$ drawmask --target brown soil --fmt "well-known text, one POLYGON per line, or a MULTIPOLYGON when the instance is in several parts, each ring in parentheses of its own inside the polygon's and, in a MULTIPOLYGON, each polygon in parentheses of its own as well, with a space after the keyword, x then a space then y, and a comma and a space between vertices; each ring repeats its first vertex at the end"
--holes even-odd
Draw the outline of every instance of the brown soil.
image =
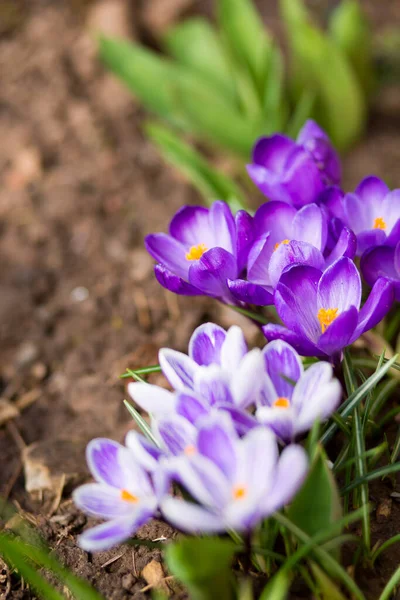
MULTIPOLYGON (((143 111, 97 62, 93 44, 84 27, 95 11, 93 2, 74 0, 56 3, 44 0, 5 2, 0 6, 0 130, 3 138, 0 148, 0 254, 2 258, 0 308, 0 455, 1 459, 0 492, 37 523, 52 548, 73 571, 92 582, 107 599, 145 598, 142 569, 152 558, 160 559, 159 550, 123 548, 91 556, 76 547, 76 536, 89 521, 70 503, 70 492, 87 474, 84 458, 85 442, 96 436, 109 436, 121 441, 132 423, 121 402, 125 395, 124 384, 117 377, 128 367, 134 368, 156 363, 158 348, 167 345, 184 351, 192 329, 206 319, 214 319, 226 326, 239 321, 254 342, 258 331, 235 315, 205 299, 176 298, 164 292, 153 279, 152 262, 143 249, 143 236, 150 231, 165 230, 170 217, 181 205, 200 201, 196 194, 163 161, 142 134, 143 111), (27 492, 23 466, 28 470, 37 467, 41 476, 49 478, 53 492, 27 492)), ((350 188, 364 175, 374 171, 394 186, 400 186, 400 91, 389 90, 379 98, 366 139, 346 158, 346 183, 350 188)), ((373 599, 398 563, 396 547, 374 571, 361 572, 369 598, 373 599)), ((373 523, 374 541, 386 539, 400 530, 400 508, 393 502, 391 514, 384 523, 373 523)), ((174 537, 173 530, 155 521, 141 530, 145 538, 174 537)), ((373 498, 378 504, 389 497, 393 487, 388 483, 373 487, 373 498)), ((34 598, 13 577, 9 598, 34 598)), ((131 3, 135 10, 128 28, 141 32, 140 3, 131 3)), ((0 583, 0 592, 6 591, 7 581, 0 583)), ((195 11, 200 3, 186 2, 195 11)))

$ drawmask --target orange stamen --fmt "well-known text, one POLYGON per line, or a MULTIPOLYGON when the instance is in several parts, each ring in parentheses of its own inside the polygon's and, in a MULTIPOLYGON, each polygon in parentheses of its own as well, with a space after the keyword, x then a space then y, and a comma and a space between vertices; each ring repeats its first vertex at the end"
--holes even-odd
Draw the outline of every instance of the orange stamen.
POLYGON ((184 449, 184 453, 188 456, 190 456, 194 455, 197 451, 195 446, 193 445, 189 445, 184 449))
POLYGON ((247 493, 247 488, 244 486, 235 486, 232 493, 235 500, 240 500, 246 497, 247 493))
POLYGON ((382 217, 377 217, 374 221, 373 227, 374 229, 378 229, 385 230, 386 228, 386 223, 382 217))
POLYGON ((202 256, 207 250, 207 247, 202 243, 201 243, 196 246, 192 246, 190 249, 188 253, 186 253, 185 258, 190 261, 197 260, 199 260, 202 256))
POLYGON ((274 246, 274 251, 276 251, 278 247, 282 244, 286 245, 290 243, 290 240, 289 239, 285 239, 280 242, 276 243, 274 246))
POLYGON ((273 407, 286 409, 290 407, 290 403, 288 399, 284 397, 278 397, 273 404, 273 407))
POLYGON ((338 308, 331 308, 327 309, 321 308, 318 312, 317 317, 321 326, 322 333, 324 333, 330 324, 337 318, 338 314, 338 308))
POLYGON ((139 502, 139 498, 137 496, 133 495, 128 491, 124 489, 122 490, 121 491, 121 499, 125 501, 133 503, 137 503, 139 502))

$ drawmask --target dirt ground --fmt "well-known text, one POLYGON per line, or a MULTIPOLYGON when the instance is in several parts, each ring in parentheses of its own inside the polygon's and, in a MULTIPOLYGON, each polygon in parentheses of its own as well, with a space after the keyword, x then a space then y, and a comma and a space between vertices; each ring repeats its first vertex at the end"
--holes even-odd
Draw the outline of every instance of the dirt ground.
MULTIPOLYGON (((76 536, 89 521, 73 507, 69 496, 74 486, 88 476, 83 455, 87 441, 96 436, 108 436, 121 441, 133 424, 122 404, 125 395, 124 383, 117 378, 124 370, 156 363, 158 349, 165 345, 184 350, 192 330, 204 320, 215 319, 225 326, 239 321, 252 344, 257 340, 257 330, 232 312, 204 299, 177 298, 163 291, 153 277, 152 261, 143 249, 143 238, 148 232, 165 230, 173 213, 183 204, 199 202, 199 197, 162 159, 140 131, 144 116, 140 107, 98 63, 88 28, 102 27, 111 32, 153 39, 168 20, 189 11, 205 11, 208 3, 173 0, 177 12, 162 13, 162 2, 132 2, 130 14, 118 12, 121 2, 110 0, 103 2, 30 0, 0 2, 0 178, 0 284, 0 497, 6 497, 38 524, 47 540, 67 566, 91 582, 109 600, 146 598, 142 568, 153 559, 160 560, 159 550, 123 548, 91 556, 76 547, 76 536)), ((377 98, 366 138, 345 158, 345 186, 350 189, 366 174, 375 173, 400 188, 400 90, 392 87, 377 98)), ((400 560, 395 548, 373 572, 359 572, 359 581, 373 600, 400 560)), ((373 526, 374 543, 399 532, 400 508, 393 502, 390 516, 375 519, 373 526)), ((377 30, 400 16, 396 2, 385 0, 386 12, 370 3, 366 4, 377 30)), ((0 591, 4 598, 27 599, 35 596, 8 577, 0 578, 0 591)), ((170 528, 155 522, 143 528, 140 535, 152 540, 176 535, 170 528)), ((382 483, 372 489, 372 501, 390 503, 391 483, 382 483)), ((275 2, 269 23, 279 31, 275 2)), ((258 2, 266 14, 266 3, 258 2)))

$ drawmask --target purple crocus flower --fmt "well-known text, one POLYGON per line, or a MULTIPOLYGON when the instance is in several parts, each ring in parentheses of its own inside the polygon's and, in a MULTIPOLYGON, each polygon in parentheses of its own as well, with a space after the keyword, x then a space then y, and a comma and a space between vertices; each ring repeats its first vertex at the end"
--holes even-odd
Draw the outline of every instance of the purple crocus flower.
POLYGON ((320 362, 310 366, 305 372, 299 356, 291 346, 282 340, 276 340, 269 343, 263 351, 267 373, 263 381, 263 387, 256 416, 259 422, 269 427, 281 441, 287 443, 293 441, 296 436, 310 429, 317 419, 323 420, 329 417, 335 410, 339 404, 342 393, 339 381, 333 378, 333 368, 328 362, 320 362))
POLYGON ((382 180, 374 176, 369 176, 362 180, 353 193, 344 194, 337 188, 328 189, 320 198, 321 202, 328 208, 332 215, 338 219, 355 233, 357 238, 357 254, 360 255, 369 248, 381 245, 395 246, 400 240, 400 189, 390 190, 382 180))
POLYGON ((198 504, 171 497, 164 497, 160 505, 163 514, 172 524, 182 530, 197 533, 217 532, 232 529, 239 531, 249 530, 264 518, 281 508, 292 499, 304 480, 308 466, 307 456, 303 448, 293 445, 287 447, 279 458, 276 438, 269 429, 259 427, 250 431, 244 438, 239 439, 233 430, 227 427, 221 419, 221 423, 212 421, 201 429, 197 441, 199 452, 187 459, 175 465, 175 477, 198 504))
POLYGON ((245 268, 249 246, 252 240, 252 217, 244 211, 239 211, 234 218, 228 205, 221 201, 215 201, 210 209, 198 206, 185 206, 178 211, 170 223, 169 234, 157 233, 148 235, 145 240, 146 249, 158 263, 155 268, 156 278, 162 286, 175 293, 185 295, 208 295, 232 303, 232 297, 227 286, 227 280, 235 280, 245 268))
POLYGON ((375 326, 386 315, 393 301, 393 285, 388 279, 378 278, 368 298, 361 308, 361 280, 355 264, 348 257, 343 257, 330 266, 324 273, 314 267, 304 266, 293 267, 283 274, 275 292, 275 304, 277 312, 285 326, 269 324, 262 328, 268 340, 283 339, 293 346, 301 355, 329 357, 335 360, 339 359, 344 348, 355 341, 361 334, 375 326))
POLYGON ((248 352, 242 330, 235 325, 227 331, 211 322, 196 328, 189 342, 189 355, 167 348, 161 349, 159 353, 159 362, 165 376, 176 391, 176 393, 169 392, 157 386, 141 383, 130 383, 127 390, 133 399, 141 408, 158 417, 174 410, 194 423, 199 416, 203 416, 213 407, 224 407, 234 414, 241 415, 245 421, 249 419, 241 410, 256 402, 264 367, 261 351, 256 348, 248 352))
POLYGON ((83 485, 75 490, 73 496, 74 501, 79 508, 90 516, 106 519, 106 522, 83 533, 79 538, 79 544, 85 551, 99 551, 106 550, 124 541, 133 535, 137 529, 145 523, 154 515, 157 508, 157 501, 151 481, 146 471, 137 464, 131 451, 119 444, 111 440, 98 438, 91 441, 87 448, 87 460, 89 468, 96 482, 83 485))
POLYGON ((316 202, 319 195, 327 185, 335 185, 340 183, 341 173, 340 160, 327 135, 314 121, 308 120, 300 132, 296 142, 281 134, 277 134, 259 139, 253 150, 253 162, 248 167, 248 172, 252 180, 269 199, 281 201, 291 204, 298 208, 310 203, 316 202))
POLYGON ((326 211, 315 204, 310 204, 297 211, 294 207, 282 202, 273 202, 264 203, 257 211, 254 218, 254 232, 257 237, 249 252, 247 267, 247 280, 238 279, 228 283, 231 292, 238 300, 257 305, 267 305, 273 303, 273 292, 284 270, 289 266, 296 264, 307 264, 323 271, 336 260, 342 256, 354 257, 356 249, 356 243, 355 234, 344 227, 330 252, 326 252, 327 234, 327 222, 326 211))
POLYGON ((385 246, 380 246, 367 250, 363 255, 361 259, 361 271, 367 283, 372 287, 380 277, 385 277, 393 282, 396 300, 400 302, 400 241, 395 247, 385 246))

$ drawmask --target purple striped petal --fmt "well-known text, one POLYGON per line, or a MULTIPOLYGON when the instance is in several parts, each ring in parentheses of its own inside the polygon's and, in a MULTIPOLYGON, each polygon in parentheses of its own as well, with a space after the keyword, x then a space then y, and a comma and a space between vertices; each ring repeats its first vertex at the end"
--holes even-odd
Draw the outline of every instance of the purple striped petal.
POLYGON ((279 173, 283 171, 288 157, 292 151, 296 148, 296 143, 291 139, 281 134, 277 134, 272 136, 260 138, 256 143, 253 150, 253 162, 273 172, 279 173))
POLYGON ((185 418, 179 415, 172 414, 167 417, 157 420, 155 424, 155 427, 167 450, 174 455, 179 455, 185 452, 185 449, 194 445, 197 431, 193 425, 185 418))
POLYGON ((358 324, 353 336, 351 342, 355 341, 361 334, 376 326, 386 315, 392 306, 394 298, 394 285, 390 280, 383 278, 379 278, 374 285, 367 300, 364 304, 359 313, 358 324))
POLYGON ((387 238, 385 231, 378 229, 371 229, 370 231, 366 231, 362 232, 357 235, 357 254, 361 255, 368 249, 385 243, 387 238))
POLYGON ((144 507, 138 510, 134 516, 120 518, 112 520, 97 526, 84 532, 78 539, 79 546, 86 551, 91 552, 105 551, 125 541, 134 534, 136 530, 147 522, 154 515, 154 510, 144 507))
POLYGON ((307 338, 304 335, 298 334, 287 328, 279 325, 269 324, 261 328, 268 342, 272 342, 274 340, 284 340, 289 344, 302 356, 321 356, 321 353, 316 345, 315 345, 307 338))
POLYGON ((252 304, 258 306, 268 306, 273 304, 273 294, 263 287, 257 284, 242 280, 236 280, 234 281, 228 280, 228 287, 233 296, 238 300, 247 304, 252 304))
POLYGON ((105 438, 97 438, 90 441, 86 450, 86 457, 89 469, 95 480, 100 483, 104 483, 119 489, 123 489, 125 482, 125 474, 119 459, 119 453, 125 449, 121 444, 105 438))
POLYGON ((163 373, 173 388, 177 390, 182 390, 185 388, 193 389, 194 385, 194 378, 198 365, 188 356, 180 352, 168 348, 164 348, 159 351, 159 363, 163 373))
POLYGON ((226 337, 221 348, 221 366, 228 371, 235 372, 248 351, 247 345, 244 336, 243 332, 239 326, 232 326, 227 332, 226 337))
POLYGON ((342 228, 339 238, 336 244, 330 253, 326 260, 325 267, 326 268, 332 265, 335 261, 339 259, 343 256, 353 259, 356 253, 357 247, 357 239, 353 231, 349 230, 346 226, 342 228))
POLYGON ((145 241, 145 246, 150 255, 159 263, 168 269, 172 273, 186 281, 188 280, 188 276, 190 263, 185 257, 187 250, 185 246, 169 235, 162 233, 157 233, 146 236, 145 241))
POLYGON ((270 231, 273 238, 273 244, 280 242, 285 239, 293 239, 293 220, 296 214, 296 209, 284 202, 267 202, 260 206, 254 217, 254 224, 257 237, 265 235, 270 231))
POLYGON ((221 327, 212 323, 206 323, 196 328, 189 341, 189 355, 197 364, 201 365, 220 364, 221 358, 221 349, 226 337, 226 331, 221 327))
POLYGON ((229 414, 231 418, 236 430, 238 435, 242 436, 248 433, 252 429, 258 425, 256 419, 246 411, 229 404, 219 404, 217 408, 219 411, 223 411, 229 414))
POLYGON ((165 518, 175 527, 183 531, 200 534, 207 532, 212 533, 223 531, 225 528, 222 518, 216 514, 198 505, 171 497, 167 497, 161 503, 161 510, 165 518))
POLYGON ((325 216, 320 208, 315 204, 311 204, 306 206, 305 206, 298 211, 293 220, 293 239, 300 242, 305 242, 313 246, 322 252, 325 247, 327 235, 327 224, 325 216))
POLYGON ((110 519, 119 517, 132 515, 133 504, 122 499, 121 494, 121 490, 104 484, 90 483, 81 486, 76 489, 73 494, 73 499, 75 503, 82 511, 91 516, 99 518, 110 519))
POLYGON ((128 384, 128 392, 131 397, 138 406, 147 412, 156 415, 158 414, 169 413, 174 410, 176 401, 173 393, 170 392, 158 386, 140 382, 133 382, 128 384))
POLYGON ((171 222, 169 227, 170 235, 182 243, 186 247, 196 246, 202 243, 209 248, 215 245, 210 227, 209 216, 209 210, 200 206, 184 206, 176 213, 171 222))
POLYGON ((239 210, 236 214, 235 218, 236 234, 236 254, 238 262, 238 273, 241 273, 246 266, 249 253, 252 244, 254 240, 254 230, 253 217, 243 210, 239 210))
POLYGON ((213 246, 222 248, 234 256, 236 252, 236 233, 235 222, 229 207, 225 202, 217 201, 211 205, 209 216, 211 230, 213 233, 213 246))
POLYGON ((214 365, 207 367, 198 367, 194 377, 194 388, 197 394, 211 406, 223 402, 232 402, 232 397, 229 384, 229 375, 219 367, 214 365))
POLYGON ((291 445, 284 449, 280 457, 278 464, 273 488, 265 499, 264 510, 264 516, 268 516, 291 501, 303 483, 307 474, 309 465, 307 455, 305 451, 301 446, 295 445, 291 445))
POLYGON ((395 223, 388 237, 387 236, 386 244, 390 245, 391 246, 395 246, 400 240, 400 219, 398 219, 395 223))
POLYGON ((343 207, 346 225, 357 234, 364 231, 369 231, 373 225, 373 215, 370 206, 363 203, 357 194, 349 193, 343 197, 343 207))
POLYGON ((388 246, 380 246, 375 248, 371 249, 364 253, 361 259, 361 270, 365 280, 372 287, 379 277, 384 277, 396 280, 400 279, 400 273, 397 272, 394 261, 395 253, 395 249, 388 246))
POLYGON ((322 191, 324 187, 319 169, 306 151, 299 147, 291 155, 288 160, 285 175, 285 181, 284 186, 289 198, 291 202, 296 208, 300 208, 305 205, 315 202, 322 191))
POLYGON ((154 472, 158 467, 160 458, 164 455, 163 451, 151 442, 144 436, 133 430, 132 430, 127 433, 125 440, 126 447, 131 450, 137 463, 144 469, 149 472, 154 472))
POLYGON ((159 264, 154 266, 154 272, 157 280, 161 286, 174 293, 180 295, 192 296, 205 295, 202 291, 188 283, 181 278, 174 274, 164 266, 159 264))
POLYGON ((262 406, 257 410, 256 415, 258 422, 267 427, 276 435, 278 439, 285 443, 287 443, 293 440, 295 433, 295 417, 291 408, 282 408, 278 407, 262 406))
POLYGON ((281 244, 273 253, 269 265, 269 283, 274 288, 276 287, 284 270, 288 267, 296 265, 308 265, 320 270, 324 267, 325 262, 323 256, 319 250, 310 244, 302 242, 293 241, 288 244, 281 244))
POLYGON ((228 420, 226 424, 224 419, 219 418, 219 424, 216 420, 218 417, 214 417, 203 423, 198 433, 197 442, 198 449, 201 454, 212 461, 225 475, 230 481, 235 473, 237 458, 235 444, 237 440, 235 432, 230 423, 229 418, 225 415, 228 420))
POLYGON ((353 261, 347 257, 343 257, 330 266, 323 274, 318 285, 317 303, 318 309, 338 309, 339 314, 345 311, 352 306, 359 308, 361 300, 361 280, 357 269, 353 261))
POLYGON ((299 356, 292 346, 281 340, 277 340, 269 343, 263 350, 263 353, 266 369, 276 391, 276 397, 283 397, 291 399, 295 384, 299 379, 303 372, 303 366, 299 356), (287 379, 291 380, 294 383, 290 383, 287 379))
POLYGON ((356 194, 365 202, 369 202, 370 198, 372 197, 375 204, 379 205, 390 191, 388 187, 382 180, 375 176, 368 176, 362 180, 355 190, 355 194, 356 194))
POLYGON ((261 387, 264 374, 264 360, 260 349, 254 347, 244 358, 241 362, 239 367, 234 374, 231 383, 231 388, 234 404, 240 408, 245 408, 253 404, 257 401, 261 387))
POLYGON ((234 256, 222 248, 214 248, 204 253, 201 259, 192 264, 189 270, 189 280, 191 284, 200 289, 207 294, 214 297, 226 299, 230 296, 229 290, 227 286, 227 280, 234 280, 237 276, 237 265, 234 256))
POLYGON ((209 414, 209 406, 204 402, 200 398, 190 394, 181 392, 177 394, 177 398, 176 411, 178 415, 180 415, 195 425, 199 418, 203 417, 209 414))

